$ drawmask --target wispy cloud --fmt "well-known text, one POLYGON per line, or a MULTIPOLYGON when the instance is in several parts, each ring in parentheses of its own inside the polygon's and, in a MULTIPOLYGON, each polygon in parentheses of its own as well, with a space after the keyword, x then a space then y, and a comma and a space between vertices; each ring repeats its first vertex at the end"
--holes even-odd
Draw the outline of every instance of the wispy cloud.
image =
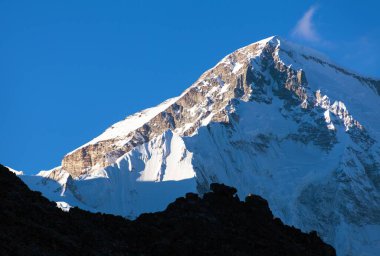
POLYGON ((315 4, 309 8, 298 22, 292 32, 292 36, 302 39, 314 42, 320 41, 320 38, 315 28, 315 26, 313 20, 314 15, 318 8, 315 4))

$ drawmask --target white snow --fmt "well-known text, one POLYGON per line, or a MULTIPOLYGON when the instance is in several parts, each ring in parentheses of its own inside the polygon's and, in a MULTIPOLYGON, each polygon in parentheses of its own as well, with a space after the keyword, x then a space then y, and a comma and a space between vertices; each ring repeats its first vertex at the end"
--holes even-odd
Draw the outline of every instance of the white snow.
POLYGON ((10 170, 8 171, 10 171, 18 176, 20 175, 24 175, 23 171, 18 171, 11 168, 7 166, 4 166, 10 170))
POLYGON ((57 202, 56 202, 58 209, 59 207, 62 211, 66 212, 69 212, 70 208, 72 208, 70 205, 63 201, 59 201, 57 202))
POLYGON ((235 74, 244 66, 240 63, 236 63, 233 68, 232 72, 235 74))
POLYGON ((310 90, 314 92, 320 91, 329 97, 331 101, 335 101, 343 103, 350 113, 355 119, 375 136, 380 139, 380 118, 373 118, 378 116, 378 110, 380 106, 379 96, 375 94, 373 90, 368 85, 364 84, 356 78, 341 72, 326 64, 321 64, 312 59, 305 59, 305 56, 312 56, 332 65, 338 66, 332 62, 322 54, 310 49, 293 44, 285 40, 281 40, 278 53, 282 61, 287 65, 292 64, 295 69, 304 69, 309 84, 310 90), (291 58, 285 51, 293 53, 291 58))
MULTIPOLYGON (((67 154, 68 156, 77 150, 90 144, 94 144, 100 141, 108 140, 117 138, 123 140, 128 138, 129 133, 141 127, 157 115, 162 112, 175 102, 179 97, 175 97, 167 100, 162 103, 156 107, 152 107, 132 115, 121 121, 116 123, 109 128, 99 136, 95 138, 89 142, 74 150, 67 154)), ((120 141, 121 144, 127 141, 120 141)))

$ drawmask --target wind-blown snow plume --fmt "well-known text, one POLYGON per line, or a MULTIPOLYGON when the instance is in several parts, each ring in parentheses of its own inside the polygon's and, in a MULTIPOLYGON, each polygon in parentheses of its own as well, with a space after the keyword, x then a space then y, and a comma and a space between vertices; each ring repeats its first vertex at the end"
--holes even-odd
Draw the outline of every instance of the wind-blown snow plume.
POLYGON ((295 38, 296 37, 310 41, 319 41, 320 39, 314 25, 313 20, 314 15, 317 10, 317 6, 311 6, 302 17, 298 22, 295 28, 293 29, 292 34, 295 38))

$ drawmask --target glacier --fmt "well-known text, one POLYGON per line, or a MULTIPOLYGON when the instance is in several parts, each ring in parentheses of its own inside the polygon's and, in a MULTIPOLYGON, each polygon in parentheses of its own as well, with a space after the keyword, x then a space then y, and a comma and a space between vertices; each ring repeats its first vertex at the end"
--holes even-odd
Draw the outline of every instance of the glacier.
POLYGON ((251 192, 267 199, 274 215, 305 232, 316 230, 323 240, 336 248, 338 255, 378 255, 380 251, 380 129, 380 81, 359 75, 335 64, 325 56, 315 51, 289 42, 276 35, 239 49, 225 57, 179 96, 168 100, 157 106, 137 113, 113 125, 99 136, 64 156, 61 166, 33 175, 17 174, 33 190, 41 191, 44 196, 56 202, 66 210, 73 206, 94 212, 102 212, 125 216, 132 219, 143 213, 163 210, 172 201, 188 192, 206 193, 212 182, 224 183, 237 188, 239 196, 243 198, 251 192))

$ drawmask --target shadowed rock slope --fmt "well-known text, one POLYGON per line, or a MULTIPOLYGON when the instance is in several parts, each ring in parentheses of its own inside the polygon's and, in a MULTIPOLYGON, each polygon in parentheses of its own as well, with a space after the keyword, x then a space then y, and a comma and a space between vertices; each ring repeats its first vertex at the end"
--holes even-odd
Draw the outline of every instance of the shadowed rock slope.
POLYGON ((250 195, 242 203, 235 194, 237 189, 214 183, 210 185, 212 192, 204 194, 202 199, 196 194, 190 193, 169 205, 165 211, 156 213, 143 214, 134 221, 130 221, 121 217, 104 214, 96 214, 74 208, 67 212, 63 212, 52 202, 41 196, 41 193, 32 191, 15 175, 6 168, 0 165, 0 255, 186 255, 307 255, 335 255, 335 250, 330 246, 322 242, 315 232, 306 234, 295 228, 286 226, 279 219, 274 218, 268 207, 267 201, 258 196, 250 195))

